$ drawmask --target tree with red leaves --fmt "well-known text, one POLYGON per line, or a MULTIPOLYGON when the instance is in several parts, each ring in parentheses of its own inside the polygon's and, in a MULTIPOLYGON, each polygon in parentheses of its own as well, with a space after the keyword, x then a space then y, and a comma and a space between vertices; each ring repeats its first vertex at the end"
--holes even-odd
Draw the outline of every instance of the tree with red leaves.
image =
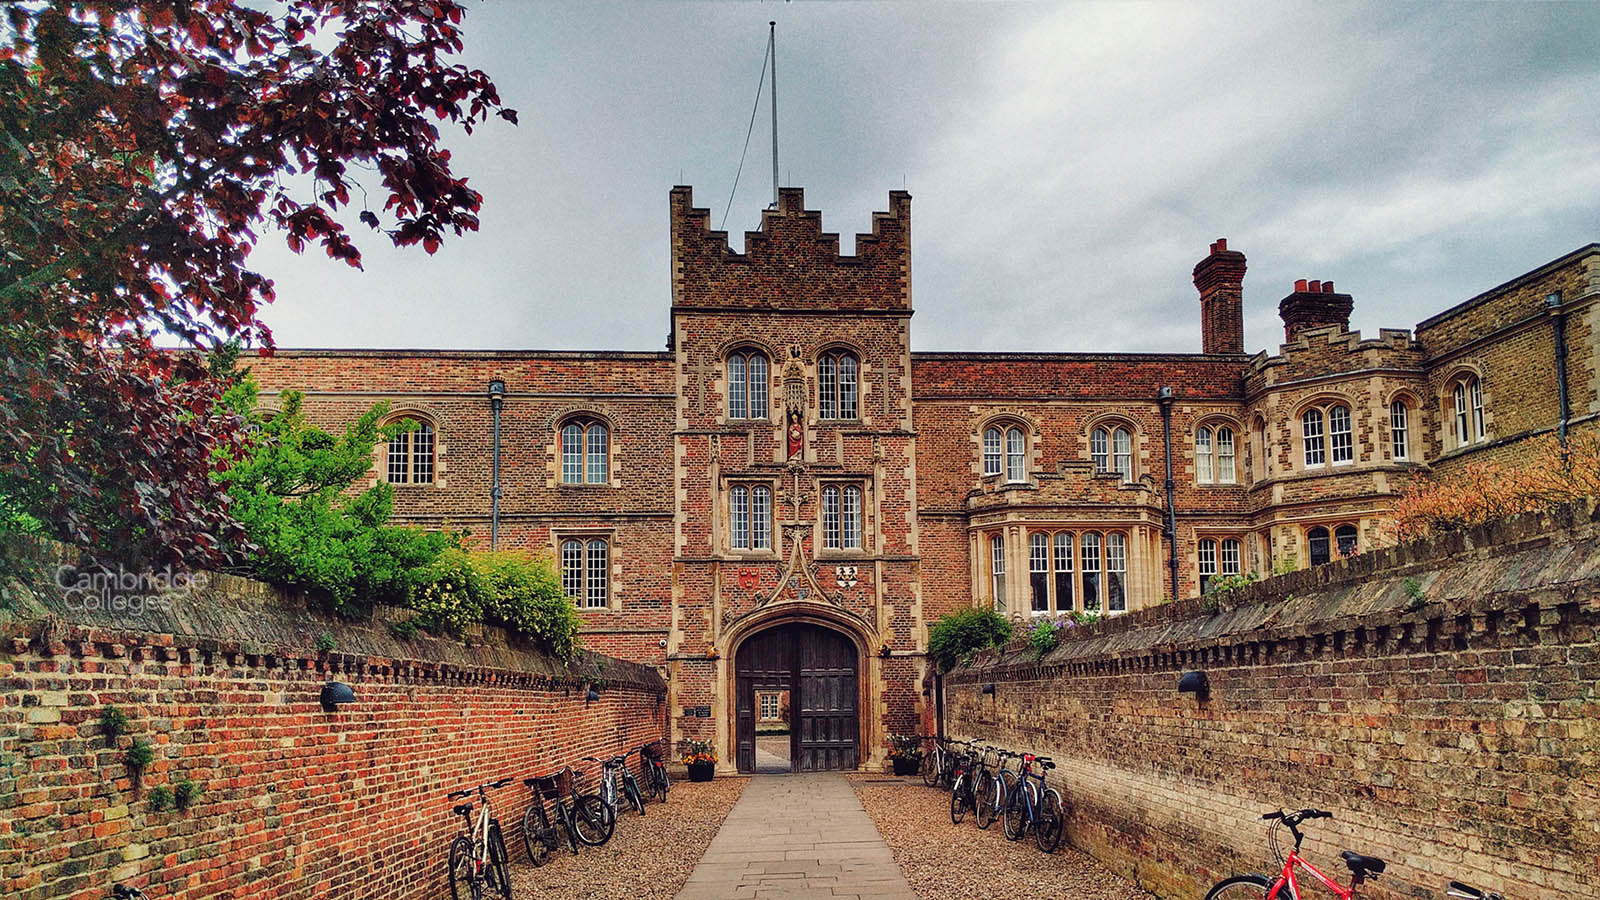
POLYGON ((259 312, 273 297, 271 282, 248 268, 247 257, 264 232, 278 230, 294 251, 316 243, 330 256, 360 267, 361 255, 338 213, 345 210, 398 245, 420 244, 431 254, 448 235, 476 229, 482 197, 453 172, 437 123, 449 120, 468 132, 494 115, 515 123, 486 73, 449 62, 462 48, 462 6, 452 0, 284 0, 253 9, 226 0, 68 1, 8 2, 0 28, 0 528, 23 523, 94 550, 102 559, 215 566, 243 539, 211 474, 238 446, 238 420, 217 404, 228 380, 207 363, 206 354, 239 341, 272 346, 259 312), (382 207, 372 209, 352 167, 379 189, 382 207), (158 351, 157 337, 189 352, 158 351))

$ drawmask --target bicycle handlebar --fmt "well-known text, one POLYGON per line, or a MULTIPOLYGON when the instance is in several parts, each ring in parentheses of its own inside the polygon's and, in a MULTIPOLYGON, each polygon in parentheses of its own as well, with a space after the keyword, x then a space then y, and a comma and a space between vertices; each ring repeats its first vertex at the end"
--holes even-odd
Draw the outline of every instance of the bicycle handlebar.
POLYGON ((1296 825, 1303 821, 1322 818, 1333 818, 1333 813, 1312 808, 1308 808, 1292 812, 1281 810, 1270 812, 1261 816, 1261 820, 1265 821, 1276 820, 1282 820, 1288 825, 1296 825))
POLYGON ((114 885, 112 891, 112 896, 118 900, 144 900, 144 895, 140 889, 128 887, 121 885, 114 885))
POLYGON ((510 784, 516 779, 513 778, 504 778, 491 782, 487 782, 472 788, 467 788, 447 793, 447 799, 457 799, 470 797, 476 792, 480 792, 486 789, 498 789, 510 784))

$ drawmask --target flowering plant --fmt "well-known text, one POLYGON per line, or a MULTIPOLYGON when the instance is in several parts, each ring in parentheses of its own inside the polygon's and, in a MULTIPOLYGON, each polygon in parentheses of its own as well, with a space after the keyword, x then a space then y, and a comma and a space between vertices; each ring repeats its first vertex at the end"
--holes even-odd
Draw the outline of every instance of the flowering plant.
POLYGON ((887 737, 891 746, 887 754, 889 759, 904 759, 914 761, 920 761, 923 755, 922 744, 922 737, 912 734, 892 734, 887 737))
POLYGON ((1028 637, 1036 658, 1041 658, 1059 645, 1063 632, 1081 625, 1087 625, 1099 620, 1101 614, 1096 611, 1068 611, 1056 617, 1040 617, 1035 619, 1029 630, 1028 637))
POLYGON ((686 766, 695 764, 714 763, 718 760, 711 743, 707 741, 690 740, 686 742, 681 762, 686 766))

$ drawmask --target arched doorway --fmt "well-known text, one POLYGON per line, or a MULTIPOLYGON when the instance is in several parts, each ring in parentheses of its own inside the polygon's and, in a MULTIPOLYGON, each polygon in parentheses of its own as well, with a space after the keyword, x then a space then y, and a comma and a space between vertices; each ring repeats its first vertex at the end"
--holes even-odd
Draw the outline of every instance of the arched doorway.
POLYGON ((858 711, 860 654, 854 642, 844 634, 813 623, 789 623, 763 630, 742 642, 735 657, 735 744, 738 771, 755 772, 758 707, 758 695, 786 694, 788 699, 790 771, 854 770, 859 764, 860 721, 858 711))

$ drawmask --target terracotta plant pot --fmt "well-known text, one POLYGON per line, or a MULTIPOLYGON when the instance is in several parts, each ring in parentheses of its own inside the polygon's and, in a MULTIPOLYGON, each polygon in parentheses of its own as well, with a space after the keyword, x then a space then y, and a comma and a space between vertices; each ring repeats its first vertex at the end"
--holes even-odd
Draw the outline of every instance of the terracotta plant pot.
POLYGON ((715 762, 697 762, 687 765, 688 779, 692 782, 708 782, 713 779, 715 770, 715 762))

